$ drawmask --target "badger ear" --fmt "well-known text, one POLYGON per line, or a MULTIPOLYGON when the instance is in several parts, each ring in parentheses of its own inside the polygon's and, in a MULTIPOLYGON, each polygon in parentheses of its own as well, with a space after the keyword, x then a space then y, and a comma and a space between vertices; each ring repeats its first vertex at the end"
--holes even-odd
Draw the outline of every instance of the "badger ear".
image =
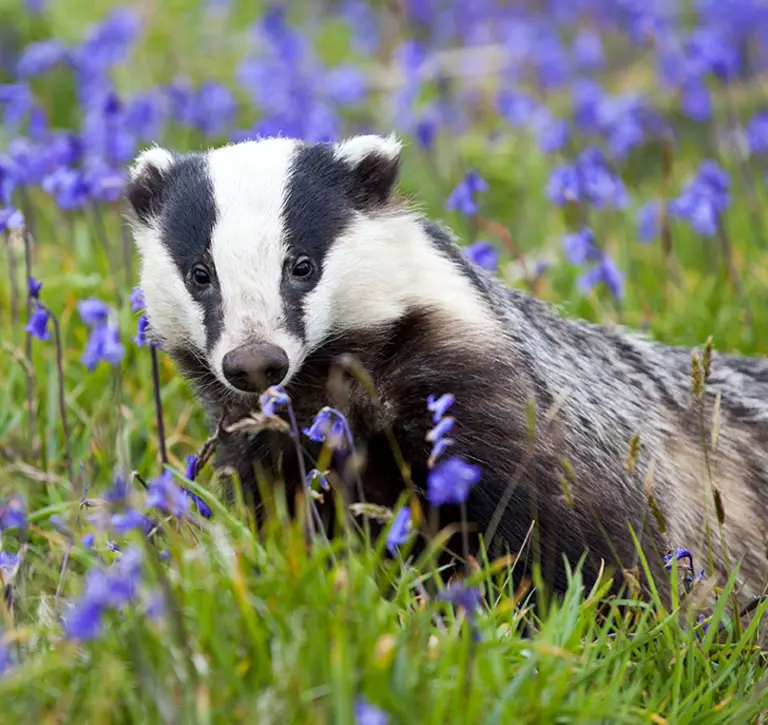
POLYGON ((353 202, 357 208, 363 210, 385 205, 390 200, 397 181, 400 167, 402 143, 393 133, 386 137, 373 134, 353 137, 335 145, 334 153, 336 158, 344 162, 352 171, 351 191, 353 202))
POLYGON ((125 194, 135 220, 147 225, 160 214, 164 200, 167 175, 175 160, 174 155, 168 150, 158 147, 153 147, 143 151, 139 154, 129 172, 129 181, 126 188, 125 194))

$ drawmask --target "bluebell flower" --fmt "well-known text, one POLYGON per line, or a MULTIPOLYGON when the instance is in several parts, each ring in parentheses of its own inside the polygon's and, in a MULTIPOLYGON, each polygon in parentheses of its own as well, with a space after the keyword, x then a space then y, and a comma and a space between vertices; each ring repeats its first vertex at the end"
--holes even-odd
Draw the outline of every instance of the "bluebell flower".
POLYGON ((730 204, 730 177, 714 160, 705 160, 700 165, 695 177, 687 182, 680 196, 672 201, 669 205, 670 212, 689 223, 699 233, 706 236, 714 236, 717 232, 719 219, 730 204))
POLYGON ((131 494, 132 488, 128 480, 119 475, 115 477, 115 481, 111 488, 105 494, 104 499, 113 506, 122 506, 127 504, 131 494))
POLYGON ((133 509, 126 509, 125 511, 113 514, 110 519, 110 524, 111 528, 122 536, 126 535, 130 531, 136 529, 140 530, 146 535, 155 527, 156 523, 151 518, 140 512, 133 509))
POLYGON ((0 580, 5 580, 10 577, 12 577, 18 568, 20 561, 20 556, 17 554, 12 554, 4 550, 0 551, 0 573, 2 573, 0 580))
POLYGON ((483 269, 493 272, 497 269, 499 258, 499 253, 495 246, 486 241, 479 240, 467 246, 464 250, 464 255, 467 259, 483 269))
POLYGON ((161 136, 168 114, 168 99, 164 90, 156 87, 145 92, 136 94, 129 98, 124 105, 122 117, 125 129, 137 139, 154 139, 161 136))
POLYGON ((746 128, 746 133, 747 143, 750 153, 755 154, 763 154, 768 152, 768 112, 764 111, 759 111, 749 121, 746 128))
POLYGON ((112 365, 119 364, 125 353, 125 349, 119 339, 119 328, 110 324, 104 324, 93 328, 87 342, 85 351, 81 357, 82 364, 89 370, 93 370, 102 361, 112 365))
POLYGON ((82 354, 81 360, 88 370, 93 370, 102 360, 112 365, 117 365, 123 358, 125 350, 119 338, 119 330, 110 320, 110 309, 104 302, 95 298, 89 298, 78 302, 78 310, 83 321, 92 328, 83 356, 82 354))
POLYGON ((564 236, 563 241, 563 247, 567 258, 572 264, 579 265, 586 263, 588 261, 595 261, 599 259, 600 255, 599 249, 596 247, 594 235, 590 227, 584 227, 578 231, 564 236))
POLYGON ((193 125, 208 136, 220 135, 233 122, 237 111, 237 102, 231 90, 222 84, 210 81, 201 85, 194 96, 193 104, 194 112, 193 125))
POLYGON ((326 477, 322 472, 317 469, 312 469, 306 474, 305 484, 308 488, 313 489, 318 487, 324 490, 330 490, 330 485, 326 477))
POLYGON ((488 190, 488 185, 480 175, 475 171, 470 171, 451 193, 446 201, 446 209, 451 210, 457 210, 461 213, 467 216, 474 216, 478 211, 478 206, 474 196, 488 190))
POLYGON ((146 508, 157 508, 178 518, 186 516, 189 512, 191 500, 174 481, 172 471, 166 470, 149 484, 146 497, 146 508))
POLYGON ((583 294, 601 283, 605 284, 614 298, 618 300, 622 299, 624 292, 624 276, 610 257, 606 254, 602 253, 597 264, 580 276, 577 282, 578 287, 583 294))
POLYGON ((453 583, 437 595, 437 599, 451 604, 464 614, 471 627, 473 638, 477 641, 479 638, 477 627, 476 615, 482 604, 482 596, 480 590, 475 587, 471 587, 458 583, 453 583))
POLYGON ((144 294, 141 288, 137 287, 133 287, 131 295, 129 296, 129 300, 132 306, 131 308, 133 312, 136 312, 142 310, 146 307, 146 302, 144 294))
MULTIPOLYGON (((188 489, 184 488, 183 491, 195 505, 198 511, 204 518, 208 519, 212 518, 212 511, 205 501, 188 489)), ((196 476, 196 469, 198 459, 196 455, 191 455, 186 457, 185 478, 190 481, 194 481, 196 476)))
POLYGON ((50 315, 46 307, 39 304, 35 304, 32 313, 28 322, 24 329, 28 333, 42 341, 48 340, 51 336, 48 326, 50 315))
POLYGON ((148 342, 146 333, 149 326, 149 321, 146 315, 143 315, 138 318, 136 335, 132 340, 140 347, 145 346, 148 342))
POLYGON ((395 515, 393 519, 387 536, 386 543, 387 548, 394 557, 398 547, 406 543, 410 537, 412 532, 412 518, 410 508, 404 505, 395 515))
POLYGON ((660 202, 656 201, 650 201, 642 206, 637 212, 636 219, 637 219, 638 237, 641 242, 648 243, 657 237, 659 233, 659 224, 662 207, 660 202))
POLYGON ((434 442, 446 436, 453 428, 455 421, 452 417, 444 417, 438 422, 436 426, 429 431, 426 436, 426 441, 434 442))
POLYGON ((347 420, 338 410, 326 406, 319 411, 308 428, 303 429, 304 435, 316 442, 325 442, 332 448, 345 448, 350 437, 347 420))
POLYGON ((83 182, 91 199, 98 202, 114 203, 121 199, 123 189, 127 180, 126 174, 101 158, 97 158, 90 161, 83 171, 83 182))
POLYGON ((584 199, 588 201, 597 208, 609 207, 624 208, 628 201, 628 196, 621 178, 610 168, 602 151, 596 147, 589 147, 582 152, 577 160, 578 174, 584 199))
POLYGON ((70 211, 84 208, 89 201, 91 190, 82 171, 78 169, 61 167, 44 177, 42 185, 44 191, 53 197, 58 207, 63 210, 70 211))
POLYGON ((681 93, 681 105, 683 110, 692 120, 703 123, 709 120, 712 115, 712 97, 708 88, 700 80, 693 80, 686 83, 683 87, 681 93))
POLYGON ((25 530, 27 525, 26 519, 24 498, 20 494, 15 494, 4 499, 0 505, 0 533, 10 529, 15 529, 25 530))
POLYGON ((4 640, 2 628, 0 626, 0 675, 8 671, 13 665, 13 661, 10 648, 7 645, 4 640))
POLYGON ((448 409, 452 406, 455 401, 455 396, 449 393, 446 393, 437 398, 433 395, 429 395, 427 398, 427 410, 432 413, 432 420, 436 425, 446 413, 448 409))
POLYGON ((24 223, 24 219, 22 213, 13 207, 8 207, 4 208, 0 208, 0 232, 3 232, 8 229, 20 229, 24 223))
POLYGON ((389 717, 386 712, 370 703, 363 697, 359 697, 355 700, 354 707, 355 725, 388 725, 389 721, 389 717))
POLYGON ((69 50, 59 40, 51 39, 31 43, 25 47, 18 59, 16 71, 19 78, 25 79, 42 74, 61 63, 67 63, 70 59, 69 50))
POLYGON ((665 555, 664 558, 664 565, 666 570, 671 570, 675 560, 680 561, 687 558, 690 567, 693 567, 693 555, 689 550, 683 547, 676 547, 674 553, 665 555))
POLYGON ((540 102, 531 96, 525 93, 514 91, 503 91, 499 93, 497 100, 497 105, 499 112, 512 126, 519 127, 524 127, 528 125, 532 119, 542 108, 540 102))
POLYGON ((572 48, 573 56, 578 66, 585 70, 592 71, 597 70, 603 67, 605 60, 604 51, 602 41, 599 33, 592 29, 583 28, 578 31, 573 41, 572 48))
POLYGON ((333 102, 342 106, 350 106, 358 104, 365 100, 367 93, 367 78, 364 72, 357 66, 349 64, 344 64, 331 69, 325 74, 325 91, 333 102))
POLYGON ((557 118, 548 113, 537 117, 539 120, 534 124, 534 128, 537 140, 540 150, 544 153, 554 153, 561 150, 567 143, 569 132, 568 124, 565 120, 557 118))
POLYGON ((28 278, 28 296, 32 299, 36 300, 39 299, 43 283, 37 280, 33 277, 28 278))
POLYGON ((24 83, 15 83, 11 84, 0 84, 0 108, 4 109, 3 125, 15 130, 34 107, 34 98, 28 86, 24 83))
POLYGON ((119 7, 112 10, 102 22, 90 28, 82 44, 77 50, 77 62, 81 67, 102 69, 112 67, 121 63, 128 59, 133 44, 141 31, 141 27, 139 15, 134 9, 127 7, 119 7))
POLYGON ((479 466, 470 464, 458 457, 451 457, 437 464, 429 473, 427 484, 427 501, 436 506, 447 504, 460 504, 466 501, 471 488, 479 482, 481 475, 479 466))
POLYGON ((276 408, 279 406, 286 406, 290 405, 290 398, 282 386, 276 385, 268 388, 260 397, 260 402, 262 413, 268 416, 272 416, 276 415, 276 408))
POLYGON ((83 593, 79 599, 65 616, 65 628, 67 637, 72 640, 81 641, 96 639, 101 633, 103 615, 110 608, 119 608, 136 600, 141 571, 142 557, 141 548, 131 547, 123 552, 113 566, 106 570, 93 569, 87 573, 83 593))
POLYGON ((86 549, 91 550, 95 542, 95 538, 94 533, 90 532, 81 537, 81 542, 86 549))

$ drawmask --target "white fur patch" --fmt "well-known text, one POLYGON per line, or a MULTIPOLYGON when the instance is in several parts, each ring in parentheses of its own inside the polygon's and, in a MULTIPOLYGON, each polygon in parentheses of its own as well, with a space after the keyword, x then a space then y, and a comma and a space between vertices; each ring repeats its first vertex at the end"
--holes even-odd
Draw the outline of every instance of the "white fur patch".
POLYGON ((141 152, 137 157, 130 169, 130 175, 131 179, 136 179, 151 166, 156 168, 162 172, 167 170, 173 164, 174 160, 173 155, 167 150, 158 146, 153 146, 141 152))
POLYGON ((141 277, 140 284, 144 294, 151 327, 167 346, 189 348, 191 344, 202 354, 206 349, 206 340, 203 309, 193 299, 187 289, 179 270, 161 241, 160 232, 153 226, 147 227, 143 225, 134 229, 134 234, 141 256, 141 277))
POLYGON ((211 365, 222 383, 234 390, 222 374, 222 359, 227 352, 243 344, 261 341, 278 345, 285 350, 290 364, 286 382, 296 371, 304 358, 302 341, 287 331, 280 288, 286 252, 281 212, 291 166, 291 158, 297 142, 291 139, 273 138, 227 146, 208 152, 211 177, 218 214, 211 241, 211 250, 221 290, 223 327, 222 334, 211 355, 211 365))
POLYGON ((399 157, 402 147, 402 143, 394 133, 386 137, 374 134, 354 136, 336 144, 334 154, 336 158, 354 166, 358 164, 364 159, 372 154, 379 154, 393 161, 399 157))
POLYGON ((305 326, 307 345, 311 348, 320 344, 328 335, 340 330, 365 329, 376 324, 394 321, 413 308, 436 307, 453 319, 480 333, 496 334, 498 325, 468 278, 459 273, 452 262, 436 250, 419 224, 407 214, 397 216, 370 218, 360 215, 343 236, 336 240, 325 258, 323 275, 317 286, 305 299, 305 326))

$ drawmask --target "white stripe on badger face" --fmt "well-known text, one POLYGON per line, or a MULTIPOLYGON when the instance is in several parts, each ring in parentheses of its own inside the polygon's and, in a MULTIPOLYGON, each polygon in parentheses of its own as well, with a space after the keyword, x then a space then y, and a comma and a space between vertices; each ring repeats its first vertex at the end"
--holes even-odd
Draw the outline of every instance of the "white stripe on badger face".
POLYGON ((286 252, 282 222, 282 208, 291 169, 291 158, 296 148, 296 140, 275 138, 222 147, 209 152, 208 161, 218 217, 212 234, 211 250, 222 299, 222 332, 210 356, 212 368, 222 383, 235 390, 225 379, 222 370, 222 360, 225 354, 243 344, 261 342, 279 345, 286 352, 290 364, 286 382, 301 364, 303 347, 302 341, 287 331, 280 286, 286 252))
POLYGON ((147 310, 151 310, 150 322, 152 329, 161 339, 165 346, 188 349, 191 343, 202 356, 206 350, 206 337, 204 323, 204 312, 201 306, 191 297, 178 268, 163 243, 155 222, 147 227, 142 225, 134 230, 134 236, 140 252, 141 264, 141 273, 140 284, 145 297, 147 310))
POLYGON ((495 335, 498 331, 498 325, 468 278, 460 273, 452 262, 436 250, 418 222, 407 214, 369 217, 359 214, 347 231, 333 243, 325 258, 323 274, 317 286, 305 299, 305 346, 310 350, 336 331, 366 329, 377 324, 395 321, 412 309, 436 308, 480 335, 495 335))

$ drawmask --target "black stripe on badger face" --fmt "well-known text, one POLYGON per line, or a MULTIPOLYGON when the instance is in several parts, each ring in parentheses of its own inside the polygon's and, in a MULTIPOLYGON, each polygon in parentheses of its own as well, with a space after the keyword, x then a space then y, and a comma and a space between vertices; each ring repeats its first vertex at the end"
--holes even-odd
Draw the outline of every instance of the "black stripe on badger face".
POLYGON ((193 301, 202 310, 208 351, 212 349, 220 337, 223 324, 221 313, 221 297, 211 252, 211 237, 217 218, 217 209, 206 158, 202 155, 192 154, 181 158, 168 170, 165 186, 165 195, 160 224, 163 244, 167 249, 193 301))
POLYGON ((286 264, 281 283, 281 293, 288 330, 300 339, 305 340, 303 299, 315 288, 322 275, 324 260, 330 247, 349 225, 355 213, 348 194, 353 180, 353 172, 348 165, 336 158, 332 146, 324 144, 308 144, 299 146, 293 159, 282 210, 283 241, 287 249, 286 264))

